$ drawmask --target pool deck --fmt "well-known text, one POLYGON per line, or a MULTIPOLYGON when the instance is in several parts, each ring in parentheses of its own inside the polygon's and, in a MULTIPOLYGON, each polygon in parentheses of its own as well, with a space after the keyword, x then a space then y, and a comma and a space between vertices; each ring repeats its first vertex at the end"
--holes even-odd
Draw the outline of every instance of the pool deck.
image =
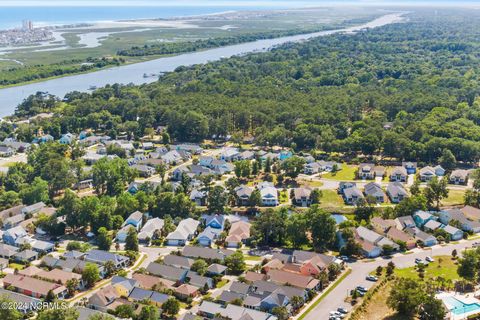
POLYGON ((451 320, 457 320, 466 319, 468 316, 480 313, 480 308, 467 312, 459 314, 455 314, 450 311, 457 307, 448 302, 448 298, 453 298, 466 305, 478 304, 480 306, 480 302, 480 300, 474 297, 476 293, 463 294, 451 292, 443 292, 436 295, 436 298, 441 299, 445 306, 448 311, 447 317, 451 320))

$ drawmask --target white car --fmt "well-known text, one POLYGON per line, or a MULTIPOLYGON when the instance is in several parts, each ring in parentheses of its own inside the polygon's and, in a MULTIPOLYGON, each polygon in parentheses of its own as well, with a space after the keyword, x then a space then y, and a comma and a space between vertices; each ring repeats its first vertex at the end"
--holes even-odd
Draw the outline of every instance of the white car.
POLYGON ((434 262, 434 259, 432 257, 428 256, 424 259, 428 262, 434 262))

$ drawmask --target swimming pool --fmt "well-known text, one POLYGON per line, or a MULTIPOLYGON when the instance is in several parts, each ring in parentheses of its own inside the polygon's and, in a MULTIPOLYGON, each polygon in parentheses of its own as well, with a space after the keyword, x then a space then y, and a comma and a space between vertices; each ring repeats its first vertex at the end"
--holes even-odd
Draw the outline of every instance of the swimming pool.
POLYGON ((461 301, 453 297, 445 297, 443 299, 445 303, 452 307, 450 310, 453 314, 457 315, 474 312, 476 311, 480 312, 480 304, 478 303, 473 303, 469 304, 461 301))

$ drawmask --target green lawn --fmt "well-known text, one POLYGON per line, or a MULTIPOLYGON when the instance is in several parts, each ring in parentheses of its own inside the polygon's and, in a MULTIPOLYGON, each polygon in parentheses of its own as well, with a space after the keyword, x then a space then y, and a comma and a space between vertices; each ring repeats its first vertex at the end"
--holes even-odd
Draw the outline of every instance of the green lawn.
POLYGON ((229 282, 228 279, 223 279, 217 283, 216 288, 220 288, 224 286, 229 282))
POLYGON ((353 180, 355 179, 355 172, 357 168, 356 166, 346 165, 347 164, 342 164, 342 170, 338 171, 334 173, 327 173, 322 176, 322 178, 334 180, 344 181, 353 180))
POLYGON ((322 197, 320 203, 320 207, 327 208, 337 208, 342 207, 344 206, 344 202, 342 198, 336 191, 332 190, 322 190, 322 197))
POLYGON ((245 256, 245 260, 255 261, 259 261, 263 260, 263 257, 259 256, 257 256, 245 255, 244 258, 245 256))
POLYGON ((9 268, 15 269, 22 270, 25 268, 25 265, 17 263, 10 263, 9 266, 9 268))
MULTIPOLYGON (((457 266, 451 258, 451 256, 438 256, 434 258, 435 262, 431 263, 426 267, 425 272, 425 279, 440 277, 449 280, 458 280, 459 276, 457 273, 457 266)), ((396 275, 402 277, 415 279, 419 279, 418 274, 414 267, 399 269, 394 270, 396 275)))
POLYGON ((464 204, 464 200, 465 190, 449 190, 449 194, 447 198, 441 201, 441 203, 443 206, 450 205, 462 205, 464 204))

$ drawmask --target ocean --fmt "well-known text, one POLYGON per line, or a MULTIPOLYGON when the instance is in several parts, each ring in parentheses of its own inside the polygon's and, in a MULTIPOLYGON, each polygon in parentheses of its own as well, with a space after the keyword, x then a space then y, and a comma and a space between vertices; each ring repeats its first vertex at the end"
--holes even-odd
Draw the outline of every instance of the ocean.
MULTIPOLYGON (((31 20, 35 26, 56 25, 60 25, 89 22, 153 18, 166 18, 207 14, 239 10, 258 10, 258 7, 235 6, 137 6, 100 6, 80 7, 76 6, 52 7, 30 7, 22 6, 20 7, 0 6, 0 29, 8 29, 21 27, 23 20, 31 20)), ((261 9, 274 9, 261 6, 261 9)), ((274 8, 281 9, 281 5, 274 8)))

